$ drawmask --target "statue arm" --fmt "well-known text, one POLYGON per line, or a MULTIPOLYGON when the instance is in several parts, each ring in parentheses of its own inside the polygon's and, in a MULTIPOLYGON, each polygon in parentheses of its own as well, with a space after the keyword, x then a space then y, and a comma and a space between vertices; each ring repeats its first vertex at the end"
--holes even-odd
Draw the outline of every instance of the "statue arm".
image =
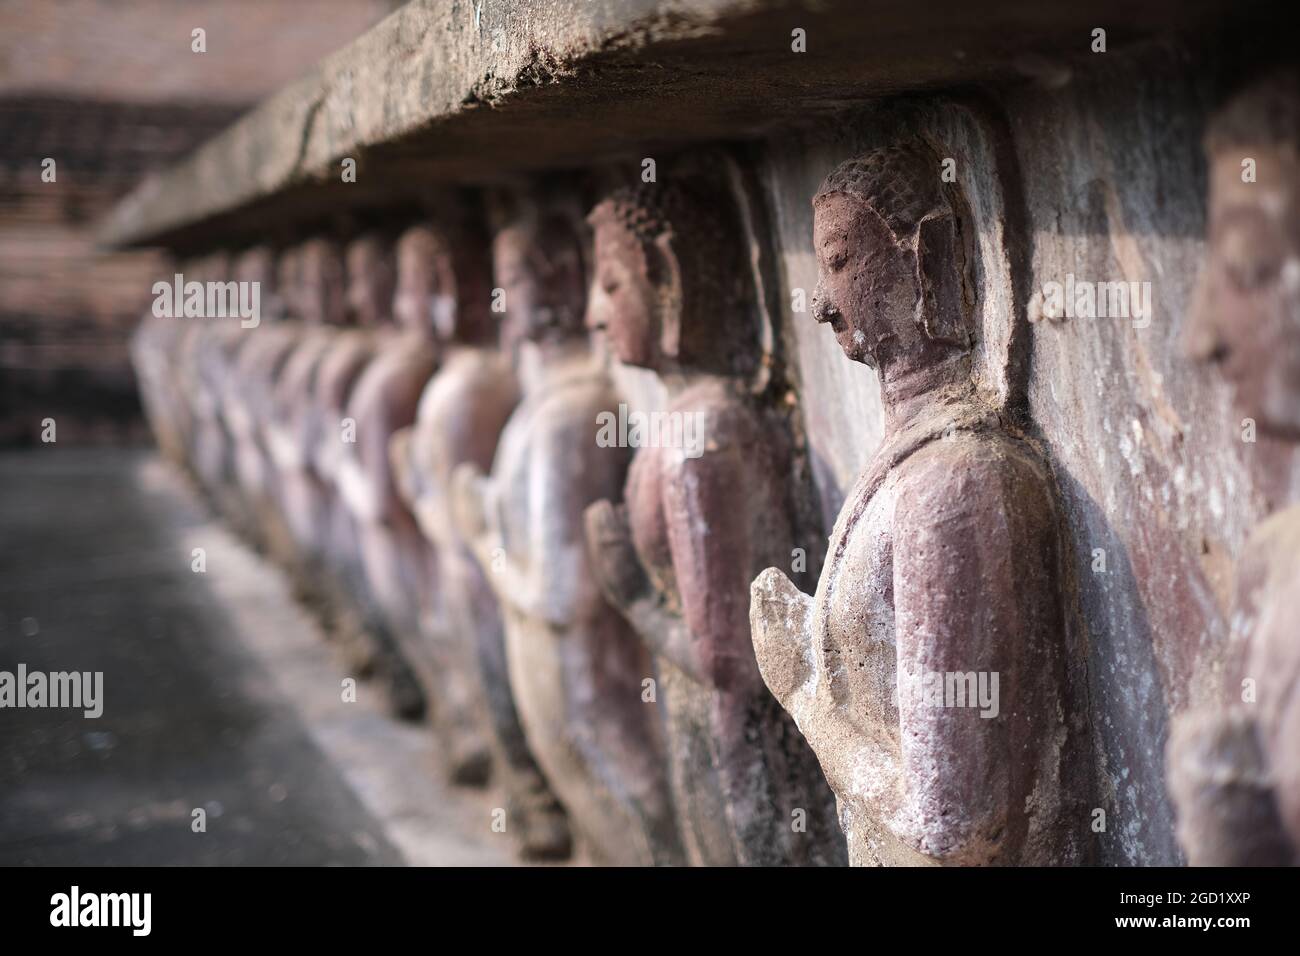
POLYGON ((1024 833, 1015 818, 1024 814, 1044 756, 1049 756, 1067 702, 1062 697, 1064 636, 1059 608, 1058 554, 1051 489, 1035 468, 1013 459, 989 460, 962 458, 948 449, 914 460, 900 485, 893 530, 895 616, 903 808, 897 834, 927 856, 948 863, 986 863, 1001 857, 1010 834, 1024 833))
POLYGON ((347 406, 347 416, 356 424, 352 441, 342 442, 342 449, 338 459, 336 481, 339 492, 350 511, 363 522, 379 522, 385 517, 384 486, 375 472, 369 466, 375 455, 367 446, 375 443, 381 435, 385 443, 383 455, 387 458, 387 435, 378 406, 383 397, 375 393, 381 384, 369 372, 362 375, 347 406))
POLYGON ((420 488, 412 457, 412 439, 416 426, 412 425, 397 429, 389 438, 388 449, 390 465, 395 479, 395 483, 399 493, 408 506, 414 509, 420 497, 420 488))
POLYGON ((669 476, 663 488, 663 503, 675 577, 681 598, 681 614, 687 646, 675 648, 678 655, 687 658, 695 668, 708 676, 710 684, 731 691, 762 686, 750 637, 748 586, 754 559, 751 535, 751 502, 744 497, 746 467, 735 444, 694 458, 685 458, 669 476))
POLYGON ((458 533, 483 571, 486 579, 501 603, 520 615, 546 618, 544 602, 538 598, 539 586, 520 563, 510 557, 505 547, 498 516, 493 506, 494 489, 492 481, 475 463, 465 462, 454 470, 451 481, 451 511, 458 533))
POLYGON ((671 609, 650 580, 635 550, 624 505, 615 505, 607 499, 593 503, 585 512, 586 535, 595 577, 608 601, 620 610, 652 652, 666 657, 677 667, 699 682, 708 682, 694 648, 695 640, 682 614, 671 609))
POLYGON ((544 620, 556 627, 566 627, 574 616, 592 572, 585 538, 584 511, 593 500, 619 493, 626 475, 626 454, 620 449, 600 449, 595 444, 595 415, 569 415, 567 409, 555 409, 559 413, 553 421, 540 420, 532 442, 527 494, 529 568, 520 568, 505 554, 506 570, 516 584, 506 598, 519 612, 544 620))
POLYGON ((504 555, 502 537, 496 522, 489 520, 490 479, 476 463, 466 462, 456 467, 452 473, 450 482, 451 512, 458 533, 485 573, 485 576, 499 596, 502 589, 498 574, 499 558, 504 555))

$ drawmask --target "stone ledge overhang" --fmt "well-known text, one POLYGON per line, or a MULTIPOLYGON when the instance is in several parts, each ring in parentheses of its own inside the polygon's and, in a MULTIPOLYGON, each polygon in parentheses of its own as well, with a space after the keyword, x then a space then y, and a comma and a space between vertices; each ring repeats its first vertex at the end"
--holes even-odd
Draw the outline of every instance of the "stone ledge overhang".
POLYGON ((985 0, 414 0, 268 99, 171 169, 144 181, 100 224, 99 241, 110 248, 160 244, 179 250, 252 240, 267 230, 336 211, 401 201, 437 184, 490 182, 515 173, 576 166, 698 142, 754 138, 899 92, 989 83, 1027 74, 1047 77, 1090 55, 1091 29, 1105 27, 1109 52, 1142 40, 1271 21, 1275 5, 1251 0, 985 0), (357 160, 357 182, 340 181, 344 157, 357 160), (791 51, 793 29, 805 29, 807 53, 791 51))

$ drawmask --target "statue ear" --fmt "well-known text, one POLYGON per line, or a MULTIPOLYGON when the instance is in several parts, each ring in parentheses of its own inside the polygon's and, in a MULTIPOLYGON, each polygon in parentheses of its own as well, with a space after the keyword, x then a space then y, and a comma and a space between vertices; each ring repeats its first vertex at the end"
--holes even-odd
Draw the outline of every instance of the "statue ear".
POLYGON ((930 339, 968 348, 972 343, 969 311, 971 306, 966 297, 968 258, 956 218, 950 212, 927 214, 918 226, 916 258, 917 282, 923 301, 923 330, 930 339))
POLYGON ((675 358, 680 357, 682 350, 682 274, 671 233, 666 233, 657 236, 654 242, 656 260, 651 284, 658 290, 659 319, 661 323, 660 346, 663 355, 675 358))

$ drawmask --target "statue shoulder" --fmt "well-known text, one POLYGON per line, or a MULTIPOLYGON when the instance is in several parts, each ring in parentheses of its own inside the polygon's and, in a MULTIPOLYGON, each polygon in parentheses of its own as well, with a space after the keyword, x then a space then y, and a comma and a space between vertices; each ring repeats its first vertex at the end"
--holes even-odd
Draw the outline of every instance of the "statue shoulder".
POLYGON ((1300 580, 1300 505, 1271 514, 1254 528, 1242 550, 1237 565, 1237 590, 1240 601, 1267 581, 1282 580, 1289 586, 1300 580))
POLYGON ((1024 514, 1038 511, 1045 520, 1055 508, 1055 486, 1046 463, 1034 448, 1026 442, 999 429, 988 428, 971 430, 961 429, 934 438, 898 465, 897 491, 900 503, 906 503, 908 510, 923 514, 979 513, 994 510, 1009 510, 1024 514))

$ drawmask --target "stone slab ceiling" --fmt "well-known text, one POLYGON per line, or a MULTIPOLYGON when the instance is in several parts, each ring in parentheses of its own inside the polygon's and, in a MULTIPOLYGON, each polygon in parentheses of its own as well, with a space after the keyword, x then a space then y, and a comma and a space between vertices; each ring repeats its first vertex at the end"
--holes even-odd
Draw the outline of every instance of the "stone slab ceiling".
POLYGON ((529 170, 572 167, 710 140, 734 140, 762 136, 894 93, 1035 78, 1050 83, 1087 55, 1093 27, 1106 27, 1109 50, 1184 32, 1207 33, 1265 15, 1267 3, 1218 0, 981 0, 415 0, 255 108, 168 172, 144 181, 103 223, 99 239, 108 246, 165 245, 180 249, 249 238, 269 225, 282 226, 331 210, 393 202, 447 182, 485 183, 529 170), (345 156, 358 161, 357 182, 344 184, 340 172, 345 156), (792 30, 806 30, 806 53, 792 52, 792 30))

